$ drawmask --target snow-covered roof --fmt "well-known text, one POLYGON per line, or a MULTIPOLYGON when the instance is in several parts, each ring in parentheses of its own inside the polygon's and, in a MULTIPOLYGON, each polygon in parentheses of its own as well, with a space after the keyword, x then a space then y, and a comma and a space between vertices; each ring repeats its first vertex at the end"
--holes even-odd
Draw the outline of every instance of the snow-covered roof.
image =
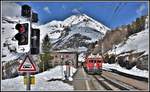
POLYGON ((78 51, 74 50, 63 49, 61 50, 53 51, 56 52, 76 52, 78 51))
POLYGON ((96 55, 91 54, 87 57, 90 58, 102 58, 102 56, 98 54, 96 55))

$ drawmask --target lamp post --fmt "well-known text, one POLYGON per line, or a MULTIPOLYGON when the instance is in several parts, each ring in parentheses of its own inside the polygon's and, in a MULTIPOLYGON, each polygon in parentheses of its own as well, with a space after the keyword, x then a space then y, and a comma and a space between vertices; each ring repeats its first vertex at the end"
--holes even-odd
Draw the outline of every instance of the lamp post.
POLYGON ((116 54, 116 48, 117 48, 115 44, 114 46, 115 52, 115 56, 116 54))
POLYGON ((62 76, 62 80, 63 78, 63 63, 64 57, 65 56, 61 55, 61 66, 62 76))
POLYGON ((101 42, 101 51, 103 57, 104 48, 103 47, 103 42, 101 42))
POLYGON ((67 79, 67 81, 70 76, 70 62, 68 61, 65 62, 66 70, 65 79, 67 79))

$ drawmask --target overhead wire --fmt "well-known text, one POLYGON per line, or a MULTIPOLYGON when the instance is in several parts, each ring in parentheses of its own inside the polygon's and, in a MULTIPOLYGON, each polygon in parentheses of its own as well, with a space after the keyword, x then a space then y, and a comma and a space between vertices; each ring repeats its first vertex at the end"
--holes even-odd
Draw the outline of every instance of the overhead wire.
POLYGON ((122 3, 118 3, 118 4, 115 8, 113 12, 111 18, 110 16, 111 21, 114 15, 117 11, 119 8, 121 4, 122 3))
POLYGON ((119 15, 120 12, 126 4, 127 3, 122 3, 122 4, 119 8, 117 12, 115 14, 115 18, 118 14, 119 15))

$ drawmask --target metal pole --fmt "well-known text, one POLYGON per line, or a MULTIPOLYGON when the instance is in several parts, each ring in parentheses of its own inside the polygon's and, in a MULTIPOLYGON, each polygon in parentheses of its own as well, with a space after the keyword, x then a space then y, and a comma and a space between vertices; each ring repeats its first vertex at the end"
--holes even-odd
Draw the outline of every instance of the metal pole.
POLYGON ((27 75, 27 85, 26 89, 29 90, 31 89, 30 82, 30 73, 28 71, 26 77, 27 75))
POLYGON ((70 77, 70 63, 69 66, 69 76, 67 77, 70 77))
POLYGON ((44 60, 43 62, 43 73, 44 71, 44 60))
POLYGON ((62 79, 63 77, 63 56, 62 59, 62 63, 61 61, 62 69, 61 68, 62 71, 62 79))
POLYGON ((45 69, 44 68, 44 64, 43 55, 42 53, 42 58, 43 62, 42 60, 43 64, 43 73, 45 69))
POLYGON ((68 78, 69 74, 68 69, 69 71, 67 63, 66 65, 66 81, 68 78))
MULTIPOLYGON (((30 73, 28 71, 26 77, 27 75, 27 85, 26 89, 29 90, 31 90, 30 81, 30 73)), ((30 32, 31 34, 32 26, 32 10, 31 12, 31 17, 29 18, 30 24, 30 32)), ((31 42, 31 35, 30 33, 30 39, 29 37, 30 40, 30 44, 31 42)), ((31 48, 30 50, 28 54, 31 54, 31 48)), ((31 47, 31 43, 30 46, 31 47)))

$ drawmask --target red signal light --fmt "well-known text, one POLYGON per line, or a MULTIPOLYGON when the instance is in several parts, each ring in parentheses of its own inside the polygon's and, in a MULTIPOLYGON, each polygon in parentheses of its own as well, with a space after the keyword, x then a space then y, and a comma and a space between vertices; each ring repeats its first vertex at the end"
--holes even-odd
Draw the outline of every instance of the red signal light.
POLYGON ((20 24, 18 24, 14 27, 19 31, 19 33, 25 32, 25 28, 24 25, 20 24))
POLYGON ((28 27, 29 27, 28 23, 23 23, 25 24, 16 24, 15 28, 17 28, 15 29, 19 31, 18 32, 15 36, 15 39, 18 40, 18 45, 27 45, 28 43, 28 30, 29 32, 28 27))

